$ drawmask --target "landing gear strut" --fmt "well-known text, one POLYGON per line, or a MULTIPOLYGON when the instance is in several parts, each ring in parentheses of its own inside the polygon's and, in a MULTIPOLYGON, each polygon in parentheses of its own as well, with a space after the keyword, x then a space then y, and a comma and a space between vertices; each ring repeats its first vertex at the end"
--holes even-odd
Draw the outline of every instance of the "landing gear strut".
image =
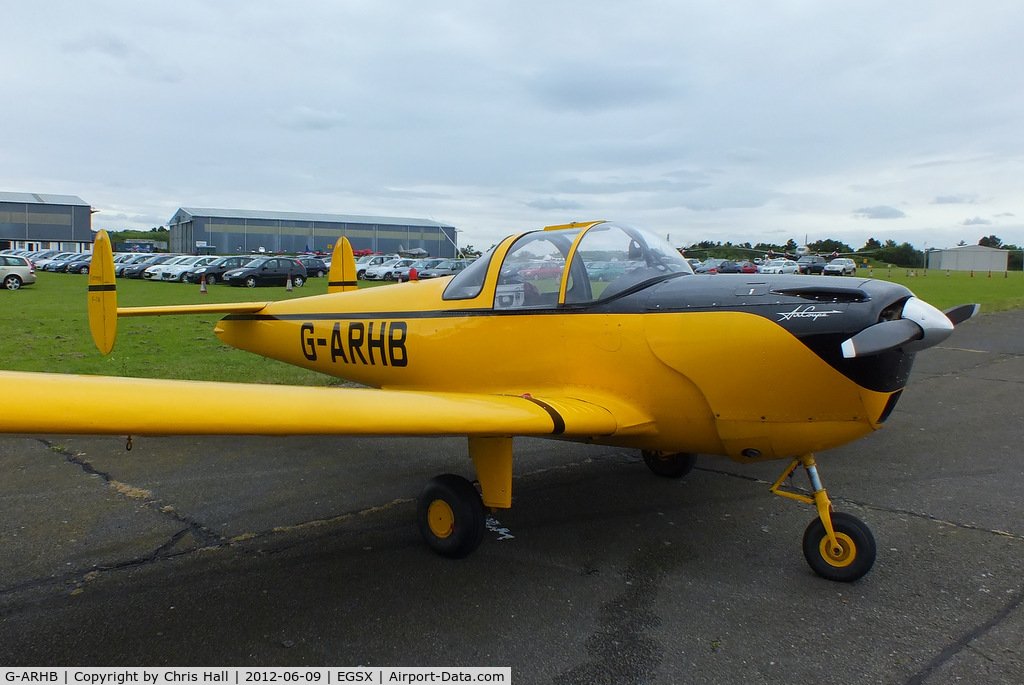
POLYGON ((418 500, 417 520, 420 531, 427 544, 434 552, 449 558, 463 558, 476 550, 483 540, 487 523, 487 509, 507 509, 511 507, 513 442, 511 437, 469 437, 469 454, 474 463, 480 491, 467 479, 457 475, 446 474, 435 477, 424 487, 418 500))
POLYGON ((860 578, 870 570, 876 558, 876 545, 871 531, 864 522, 849 514, 833 512, 831 503, 818 475, 814 455, 808 454, 795 459, 770 489, 772 493, 809 504, 815 505, 819 515, 805 530, 802 543, 805 559, 815 573, 826 579, 841 582, 851 582, 860 578), (801 464, 807 473, 811 484, 813 496, 782 489, 782 484, 801 464))
POLYGON ((651 471, 657 475, 668 478, 682 478, 691 472, 696 463, 697 455, 692 453, 670 453, 643 449, 641 453, 645 463, 651 471))

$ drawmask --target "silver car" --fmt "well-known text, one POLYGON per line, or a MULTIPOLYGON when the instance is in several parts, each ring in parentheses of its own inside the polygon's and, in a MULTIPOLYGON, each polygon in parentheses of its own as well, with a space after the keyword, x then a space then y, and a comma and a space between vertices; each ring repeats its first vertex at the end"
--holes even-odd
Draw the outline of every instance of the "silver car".
POLYGON ((17 290, 23 285, 36 283, 35 267, 30 260, 24 257, 12 255, 0 255, 0 283, 4 289, 17 290))
POLYGON ((853 259, 847 258, 836 258, 825 265, 822 271, 823 275, 856 275, 856 264, 853 259))

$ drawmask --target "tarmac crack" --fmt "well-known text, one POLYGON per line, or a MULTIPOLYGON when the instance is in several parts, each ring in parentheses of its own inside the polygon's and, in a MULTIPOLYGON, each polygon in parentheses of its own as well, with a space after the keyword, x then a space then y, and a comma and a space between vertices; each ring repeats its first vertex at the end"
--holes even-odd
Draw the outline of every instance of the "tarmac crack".
POLYGON ((941 651, 919 671, 906 681, 906 685, 920 685, 926 682, 928 678, 962 651, 971 650, 992 662, 992 658, 977 649, 971 647, 971 643, 983 636, 1006 620, 1013 611, 1020 607, 1024 599, 1024 591, 1019 590, 1015 599, 1009 602, 989 620, 964 633, 960 638, 949 645, 941 651))
POLYGON ((109 474, 95 468, 83 453, 75 452, 62 445, 40 438, 40 442, 88 475, 98 477, 120 496, 141 501, 147 507, 182 524, 182 528, 176 532, 165 542, 149 552, 122 562, 96 565, 85 571, 78 569, 56 576, 32 579, 10 586, 0 588, 0 597, 16 592, 58 584, 73 584, 78 587, 72 594, 81 592, 82 583, 94 580, 102 573, 127 569, 187 555, 198 551, 232 547, 238 544, 340 523, 358 516, 374 514, 413 501, 409 499, 398 499, 385 504, 340 514, 327 518, 311 520, 290 525, 276 526, 267 530, 226 537, 212 532, 200 522, 183 515, 173 507, 160 502, 148 491, 118 481, 109 474), (191 534, 195 544, 187 548, 180 548, 180 543, 191 534))
POLYGON ((200 547, 212 546, 226 541, 224 537, 211 532, 205 525, 182 514, 173 507, 160 502, 153 496, 152 492, 118 481, 109 474, 96 469, 83 453, 75 452, 44 439, 40 439, 48 448, 64 457, 66 461, 79 467, 87 474, 99 477, 112 489, 123 497, 140 501, 163 516, 167 516, 184 525, 185 529, 177 533, 166 543, 157 548, 153 555, 158 555, 162 551, 172 548, 174 544, 190 532, 200 547))
MULTIPOLYGON (((850 498, 835 495, 829 493, 830 500, 834 503, 843 503, 868 510, 907 516, 929 521, 965 530, 970 530, 999 536, 1017 540, 1024 540, 1024 535, 1017 534, 1007 531, 987 528, 966 523, 952 521, 929 514, 905 509, 881 506, 850 498)), ((704 467, 696 467, 695 470, 722 475, 732 478, 748 481, 769 487, 774 484, 757 477, 704 467)), ((800 490, 805 494, 811 495, 808 491, 800 490)))

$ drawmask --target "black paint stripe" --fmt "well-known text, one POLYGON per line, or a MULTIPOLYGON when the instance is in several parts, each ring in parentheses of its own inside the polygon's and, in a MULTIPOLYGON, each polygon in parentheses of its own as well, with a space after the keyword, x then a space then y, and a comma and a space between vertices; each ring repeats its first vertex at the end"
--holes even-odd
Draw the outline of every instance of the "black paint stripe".
POLYGON ((545 410, 550 416, 553 422, 554 426, 552 431, 552 435, 560 435, 564 434, 566 426, 564 420, 558 412, 550 405, 529 395, 522 395, 523 398, 535 404, 545 410))
POLYGON ((91 292, 116 291, 116 284, 100 284, 98 285, 88 285, 88 291, 91 292))
POLYGON ((358 281, 329 281, 328 284, 329 287, 338 286, 354 286, 358 285, 358 281))
POLYGON ((510 316, 566 314, 575 313, 579 311, 565 308, 557 309, 519 309, 503 310, 483 309, 461 310, 403 311, 307 313, 258 314, 232 314, 225 317, 226 320, 237 320, 266 321, 274 320, 287 321, 384 320, 402 319, 404 320, 444 318, 457 318, 481 316, 510 316))

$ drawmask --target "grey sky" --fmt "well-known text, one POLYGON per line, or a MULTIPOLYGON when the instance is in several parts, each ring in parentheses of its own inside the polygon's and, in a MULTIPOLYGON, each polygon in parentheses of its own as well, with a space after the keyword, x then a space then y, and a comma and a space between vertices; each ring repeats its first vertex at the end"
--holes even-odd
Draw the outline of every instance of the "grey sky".
POLYGON ((575 220, 607 218, 648 226, 680 244, 703 239, 744 242, 839 238, 858 248, 870 237, 939 248, 995 233, 1008 243, 1024 244, 1024 83, 1024 15, 1018 2, 772 2, 680 3, 667 1, 445 2, 302 1, 40 2, 4 7, 5 40, 1 42, 0 190, 78 195, 98 209, 93 227, 117 229, 165 224, 179 206, 411 216, 450 222, 464 231, 459 241, 485 248, 508 233, 575 220))

